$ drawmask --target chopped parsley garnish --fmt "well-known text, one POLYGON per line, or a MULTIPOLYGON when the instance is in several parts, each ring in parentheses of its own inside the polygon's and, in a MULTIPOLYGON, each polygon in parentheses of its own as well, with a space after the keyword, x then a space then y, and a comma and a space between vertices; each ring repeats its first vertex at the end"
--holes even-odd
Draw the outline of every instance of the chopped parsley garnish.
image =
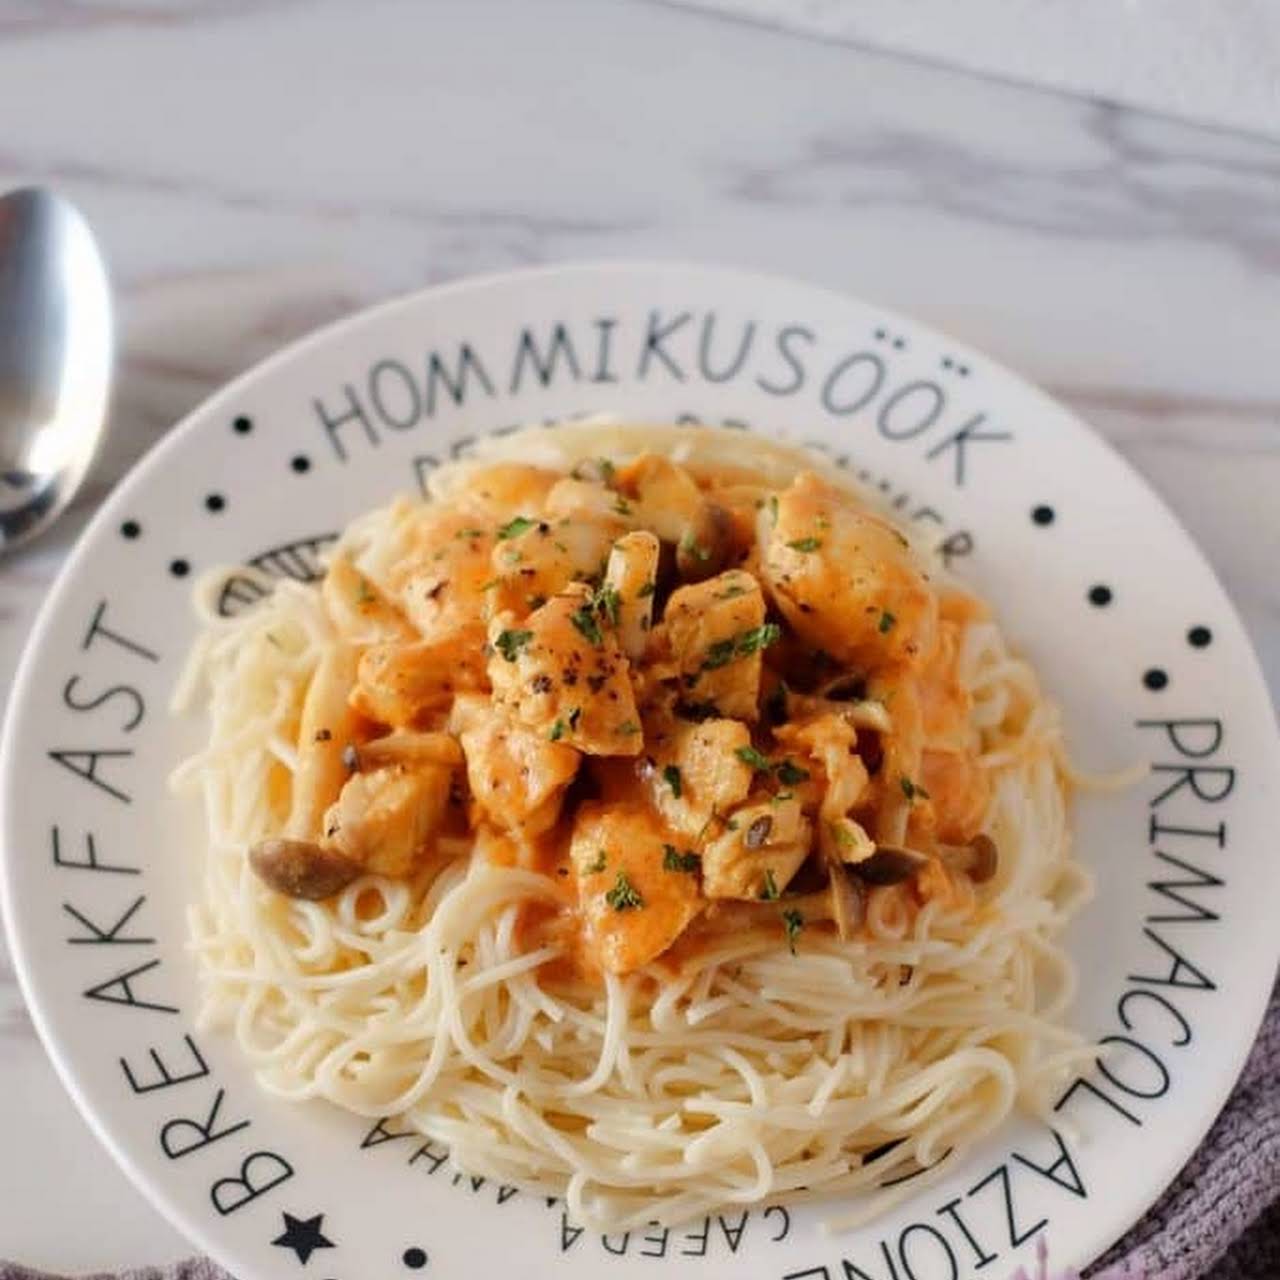
POLYGON ((635 721, 628 719, 618 726, 617 733, 624 735, 632 735, 641 731, 635 721))
POLYGON ((810 553, 819 549, 823 544, 821 539, 813 536, 809 536, 789 541, 786 545, 792 549, 804 553, 810 553))
POLYGON ((896 622, 896 618, 894 614, 887 610, 882 610, 878 628, 880 634, 886 634, 892 629, 896 622))
POLYGON ((810 776, 809 771, 798 765, 788 758, 775 767, 775 772, 780 782, 788 786, 793 786, 808 780, 810 776))
POLYGON ((714 598, 718 600, 727 600, 737 598, 747 593, 747 588, 737 583, 731 583, 723 590, 716 593, 714 598))
POLYGON ((553 742, 558 741, 563 737, 566 731, 566 727, 563 719, 557 719, 553 724, 548 734, 548 739, 553 742))
POLYGON ((570 615, 570 620, 574 627, 593 645, 598 646, 602 644, 603 638, 600 628, 595 616, 592 603, 588 602, 570 615))
POLYGON ((781 637, 781 628, 775 623, 767 623, 739 634, 736 640, 736 652, 738 656, 748 656, 769 647, 781 637))
POLYGON ((852 848, 856 843, 853 833, 846 827, 842 821, 834 821, 829 824, 830 832, 837 845, 842 849, 852 848))
POLYGON ((678 799, 682 796, 682 781, 681 772, 678 766, 673 764, 663 767, 662 774, 664 780, 670 788, 674 797, 678 799))
POLYGON ((913 802, 916 798, 931 799, 930 794, 927 790, 904 775, 900 779, 901 789, 908 800, 913 802))
POLYGON ((497 537, 499 541, 505 541, 517 537, 531 528, 536 524, 535 520, 522 516, 517 516, 498 530, 497 537))
POLYGON ((505 580, 501 575, 490 579, 484 583, 479 588, 480 591, 485 592, 501 584, 505 580))
POLYGON ((642 897, 630 882, 625 872, 620 870, 617 874, 615 884, 606 894, 606 901, 610 907, 619 912, 631 909, 638 909, 644 906, 642 897))
POLYGON ((775 623, 768 623, 746 630, 726 639, 714 642, 708 647, 701 670, 716 670, 739 658, 749 656, 766 648, 777 641, 781 635, 781 628, 775 623))
POLYGON ((597 460, 597 464, 601 477, 607 485, 615 478, 616 469, 614 464, 610 459, 602 457, 597 460))
POLYGON ((633 512, 630 504, 624 496, 618 495, 613 504, 613 510, 617 513, 623 515, 629 515, 633 512))
POLYGON ((508 662, 514 663, 518 655, 533 638, 533 632, 529 630, 518 630, 508 629, 501 632, 496 638, 495 647, 508 662))
POLYGON ((760 899, 764 900, 773 901, 778 899, 780 895, 772 869, 766 869, 764 876, 764 883, 759 895, 760 899))
POLYGON ((796 940, 804 924, 804 918, 801 912, 793 908, 782 911, 782 918, 789 948, 792 955, 796 955, 796 940))
POLYGON ((596 874, 604 871, 606 866, 607 854, 604 849, 600 849, 595 860, 584 869, 589 874, 596 874))
POLYGON ((477 528, 464 528, 457 531, 454 538, 461 539, 465 538, 472 539, 480 538, 484 536, 484 530, 477 528))
POLYGON ((701 858, 695 853, 691 851, 680 852, 674 845, 664 844, 663 868, 667 871, 690 873, 696 873, 701 868, 701 858))
POLYGON ((706 656, 700 670, 713 670, 723 667, 733 660, 735 640, 731 637, 727 639, 714 642, 708 647, 706 656))
POLYGON ((619 615, 620 597, 616 588, 606 583, 598 588, 592 598, 592 604, 599 615, 603 617, 612 625, 617 625, 619 615))
POLYGON ((778 519, 778 498, 776 494, 770 494, 768 501, 769 508, 773 522, 776 524, 778 519))
POLYGON ((739 747, 734 751, 737 758, 754 769, 761 772, 769 772, 772 767, 770 761, 758 749, 748 745, 739 747))
POLYGON ((656 589, 656 582, 652 579, 643 584, 637 592, 637 598, 641 599, 649 597, 653 595, 656 589))

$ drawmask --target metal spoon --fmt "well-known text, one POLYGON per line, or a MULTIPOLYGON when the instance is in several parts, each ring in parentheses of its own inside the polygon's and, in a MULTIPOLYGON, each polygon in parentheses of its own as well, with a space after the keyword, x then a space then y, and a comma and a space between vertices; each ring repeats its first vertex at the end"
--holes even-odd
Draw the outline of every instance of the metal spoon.
POLYGON ((46 189, 20 189, 0 197, 0 551, 7 550, 40 531, 60 515, 80 487, 101 440, 107 416, 113 352, 111 301, 105 264, 87 222, 69 202, 46 189))

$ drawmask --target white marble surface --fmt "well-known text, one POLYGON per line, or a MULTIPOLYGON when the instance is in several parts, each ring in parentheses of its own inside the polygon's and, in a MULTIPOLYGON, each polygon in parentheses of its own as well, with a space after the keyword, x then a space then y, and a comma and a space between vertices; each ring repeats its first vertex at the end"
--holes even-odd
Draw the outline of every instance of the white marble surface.
MULTIPOLYGON (((34 611, 91 506, 151 442, 220 382, 314 325, 396 292, 474 271, 571 258, 675 254, 793 273, 905 309, 994 353, 1071 402, 1150 478, 1204 546, 1245 616, 1275 691, 1280 689, 1280 395, 1280 146, 1166 122, 1131 112, 992 83, 658 3, 589 0, 300 3, 283 0, 0 0, 0 187, 31 180, 63 186, 96 222, 114 265, 124 328, 120 387, 107 456, 77 512, 34 547, 0 563, 0 698, 34 611)), ((73 1111, 44 1057, 4 959, 0 955, 0 1255, 69 1271, 178 1257, 185 1246, 125 1182, 73 1111)))
POLYGON ((1233 0, 1228 4, 1208 4, 1198 0, 964 0, 790 0, 668 0, 785 26, 871 48, 884 49, 1017 82, 1101 98, 1195 122, 1280 138, 1280 9, 1270 0, 1233 0))

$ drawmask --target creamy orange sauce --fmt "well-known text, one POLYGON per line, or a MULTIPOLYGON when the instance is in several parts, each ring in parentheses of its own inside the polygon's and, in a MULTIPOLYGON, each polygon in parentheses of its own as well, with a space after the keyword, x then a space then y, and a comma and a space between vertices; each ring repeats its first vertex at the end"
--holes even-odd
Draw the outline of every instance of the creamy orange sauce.
POLYGON ((955 590, 938 591, 908 541, 885 519, 811 472, 778 487, 746 466, 687 466, 648 454, 628 461, 588 460, 567 473, 509 462, 478 469, 446 502, 403 508, 396 533, 399 556, 373 580, 354 560, 337 560, 325 585, 325 604, 350 653, 342 733, 363 749, 393 751, 372 775, 359 757, 344 777, 334 764, 340 745, 316 730, 321 695, 313 689, 299 715, 314 737, 298 746, 316 777, 338 778, 321 830, 305 834, 354 859, 379 856, 380 842, 417 841, 417 869, 460 836, 492 863, 542 872, 556 887, 556 899, 521 908, 518 945, 560 949, 551 980, 598 984, 603 970, 626 974, 655 961, 672 973, 708 948, 756 936, 803 946, 804 932, 863 930, 822 897, 886 848, 907 848, 917 868, 907 886, 859 891, 899 915, 931 899, 974 903, 972 885, 942 855, 978 834, 991 794, 957 666, 965 627, 988 616, 983 603, 955 590), (427 768, 436 771, 414 792, 409 781, 427 768))

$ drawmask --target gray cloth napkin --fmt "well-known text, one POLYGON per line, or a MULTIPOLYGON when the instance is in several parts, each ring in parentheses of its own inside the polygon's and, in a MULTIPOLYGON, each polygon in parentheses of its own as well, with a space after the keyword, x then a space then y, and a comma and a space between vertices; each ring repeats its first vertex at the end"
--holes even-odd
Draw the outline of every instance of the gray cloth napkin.
MULTIPOLYGON (((1237 1087, 1207 1137, 1162 1199, 1117 1245, 1084 1274, 1092 1280, 1272 1280, 1280 1279, 1280 985, 1276 987, 1262 1028, 1237 1087)), ((208 1260, 194 1259, 159 1268, 132 1269, 115 1275, 97 1272, 83 1280, 232 1280, 208 1260)), ((0 1280, 66 1280, 59 1277, 0 1262, 0 1280)))

